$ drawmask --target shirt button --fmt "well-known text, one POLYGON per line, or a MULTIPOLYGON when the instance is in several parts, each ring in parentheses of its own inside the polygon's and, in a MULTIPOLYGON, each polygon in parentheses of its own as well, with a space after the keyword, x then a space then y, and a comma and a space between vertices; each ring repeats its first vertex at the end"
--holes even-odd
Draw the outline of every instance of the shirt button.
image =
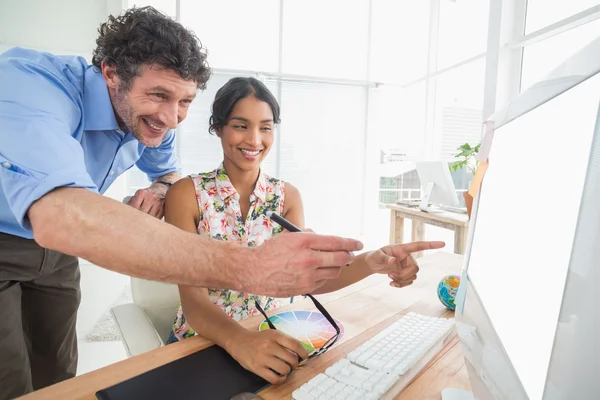
POLYGON ((3 162, 2 165, 3 167, 8 169, 12 167, 12 164, 8 162, 3 162))
POLYGON ((113 171, 112 169, 109 174, 111 176, 113 176, 115 173, 114 169, 113 171))

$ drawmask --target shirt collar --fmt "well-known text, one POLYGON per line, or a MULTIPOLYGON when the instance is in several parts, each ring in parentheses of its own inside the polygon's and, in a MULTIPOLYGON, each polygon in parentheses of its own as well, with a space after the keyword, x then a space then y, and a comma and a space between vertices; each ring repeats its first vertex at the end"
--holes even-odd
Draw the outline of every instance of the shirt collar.
POLYGON ((108 92, 106 84, 102 75, 94 66, 90 66, 85 73, 84 82, 83 100, 84 116, 84 130, 118 130, 119 128, 108 92))
MULTIPOLYGON (((231 182, 223 165, 222 162, 215 172, 215 177, 217 192, 220 197, 224 200, 232 196, 239 201, 239 194, 231 182)), ((254 189, 253 194, 264 203, 266 201, 267 191, 265 174, 261 170, 254 189)))

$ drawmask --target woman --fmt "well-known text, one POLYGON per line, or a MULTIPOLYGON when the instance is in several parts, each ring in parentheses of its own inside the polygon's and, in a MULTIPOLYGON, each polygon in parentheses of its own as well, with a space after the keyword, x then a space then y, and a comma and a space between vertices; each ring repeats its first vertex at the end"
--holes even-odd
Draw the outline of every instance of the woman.
MULTIPOLYGON (((260 165, 269 152, 274 142, 274 125, 280 122, 278 102, 263 83, 253 78, 233 78, 218 91, 213 104, 209 130, 221 139, 224 156, 222 164, 214 171, 191 176, 176 183, 168 192, 165 205, 165 218, 167 222, 187 231, 210 236, 216 239, 234 241, 244 246, 258 246, 283 230, 271 220, 266 213, 270 211, 277 213, 302 229, 304 228, 304 213, 300 192, 290 184, 269 176, 261 170, 260 165)), ((169 342, 200 334, 227 350, 242 366, 272 383, 281 383, 298 362, 298 356, 303 359, 307 357, 307 352, 300 342, 276 330, 249 331, 236 322, 258 313, 255 298, 265 310, 277 307, 281 300, 232 291, 179 285, 181 300, 169 342)), ((374 273, 391 273, 391 285, 401 287, 409 285, 415 279, 418 268, 408 255, 409 245, 395 245, 362 254, 334 280, 327 281, 314 294, 335 291, 358 281, 374 273)), ((415 251, 443 247, 443 242, 425 242, 410 250, 415 251)))

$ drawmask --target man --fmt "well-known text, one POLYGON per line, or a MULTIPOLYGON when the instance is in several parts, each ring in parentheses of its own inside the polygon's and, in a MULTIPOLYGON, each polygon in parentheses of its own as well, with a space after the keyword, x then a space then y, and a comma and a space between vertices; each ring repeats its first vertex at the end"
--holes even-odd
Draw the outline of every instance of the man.
MULTIPOLYGON (((310 292, 339 275, 341 266, 353 261, 352 252, 363 248, 358 241, 309 233, 292 233, 279 236, 256 248, 246 248, 185 232, 161 221, 165 192, 180 176, 174 153, 174 129, 185 117, 198 89, 203 89, 210 75, 205 53, 194 34, 152 8, 132 9, 102 24, 91 66, 79 57, 61 57, 24 49, 13 49, 0 56, 0 399, 15 397, 74 376, 77 364, 76 316, 80 298, 78 256, 108 269, 132 276, 166 282, 245 291, 277 297, 286 297, 310 292), (148 189, 138 191, 129 203, 131 207, 101 196, 118 176, 136 164, 153 182, 148 189)), ((415 251, 429 248, 427 242, 415 251)))

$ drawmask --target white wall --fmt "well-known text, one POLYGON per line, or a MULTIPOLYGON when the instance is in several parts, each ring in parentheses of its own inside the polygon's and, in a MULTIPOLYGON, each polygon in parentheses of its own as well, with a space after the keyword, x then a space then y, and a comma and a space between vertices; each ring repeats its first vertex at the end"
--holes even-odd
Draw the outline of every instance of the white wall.
POLYGON ((5 43, 57 52, 73 54, 73 53, 89 55, 94 47, 98 27, 106 18, 109 12, 116 10, 114 1, 98 0, 61 0, 60 2, 40 0, 0 0, 0 43, 5 43))
MULTIPOLYGON (((83 56, 90 60, 100 24, 106 20, 109 13, 119 14, 122 4, 121 0, 63 0, 59 2, 43 0, 0 0, 0 53, 13 46, 27 47, 62 54, 75 54, 83 56)), ((82 300, 78 320, 78 336, 84 338, 122 293, 128 281, 128 277, 97 267, 82 259, 81 266, 81 275, 82 300)), ((120 201, 126 194, 126 182, 123 175, 115 182, 105 195, 120 201)))

